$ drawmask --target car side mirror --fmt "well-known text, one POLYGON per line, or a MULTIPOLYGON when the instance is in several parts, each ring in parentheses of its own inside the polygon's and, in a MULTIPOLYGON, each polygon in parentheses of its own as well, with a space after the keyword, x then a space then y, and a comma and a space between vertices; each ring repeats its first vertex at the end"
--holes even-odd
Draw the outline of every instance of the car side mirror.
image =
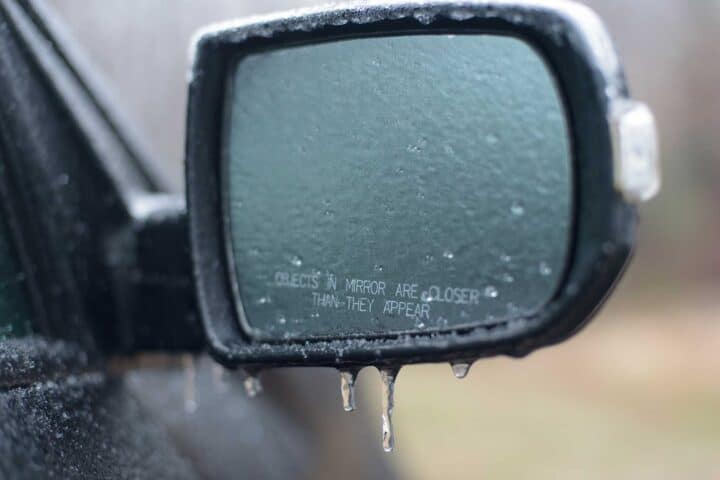
POLYGON ((620 275, 635 245, 636 203, 652 197, 660 187, 653 117, 647 107, 629 99, 619 61, 600 21, 586 8, 572 3, 518 2, 451 2, 379 4, 308 11, 210 27, 197 37, 190 80, 187 134, 187 191, 193 262, 201 315, 211 352, 223 364, 254 369, 277 366, 331 366, 344 371, 349 386, 357 369, 370 364, 383 370, 388 393, 400 364, 451 361, 460 377, 475 359, 500 354, 519 357, 570 337, 592 316, 620 275))

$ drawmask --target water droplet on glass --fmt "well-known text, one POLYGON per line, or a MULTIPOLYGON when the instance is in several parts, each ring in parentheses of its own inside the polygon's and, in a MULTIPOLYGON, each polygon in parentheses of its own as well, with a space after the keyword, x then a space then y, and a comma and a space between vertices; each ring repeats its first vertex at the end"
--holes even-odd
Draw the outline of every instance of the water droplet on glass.
POLYGON ((423 263, 428 264, 434 261, 434 256, 429 254, 427 256, 426 254, 423 260, 423 263))
POLYGON ((394 448, 394 435, 392 421, 392 416, 394 405, 394 390, 396 378, 399 371, 397 368, 382 368, 380 371, 382 386, 382 445, 385 452, 392 452, 394 448))
POLYGON ((520 216, 524 215, 525 211, 524 205, 521 202, 517 201, 512 204, 511 209, 512 214, 516 216, 520 216))
POLYGON ((375 264, 377 265, 374 265, 374 271, 378 272, 382 272, 384 268, 383 265, 379 264, 375 264))
POLYGON ((414 324, 416 328, 420 329, 424 329, 426 325, 425 324, 420 318, 416 318, 414 324))
POLYGON ((255 247, 248 249, 248 254, 251 256, 256 256, 260 255, 260 249, 256 247, 255 247))
POLYGON ((539 273, 543 276, 547 276, 551 275, 552 271, 551 267, 545 262, 541 262, 538 267, 539 273))
POLYGON ((442 253, 443 257, 449 260, 453 259, 454 257, 454 253, 448 250, 447 250, 442 253))
POLYGON ((485 297, 490 298, 497 298, 499 294, 497 288, 491 285, 485 288, 484 293, 485 297))
POLYGON ((472 365, 471 363, 467 362, 452 362, 451 366, 454 376, 458 379, 464 379, 467 375, 472 365))
POLYGON ((501 278, 504 283, 512 283, 514 282, 514 278, 511 274, 507 273, 506 273, 502 275, 501 278))
POLYGON ((293 266, 298 267, 302 266, 303 262, 302 258, 296 255, 290 258, 290 262, 293 266))
POLYGON ((405 172, 404 168, 400 167, 399 166, 396 170, 396 173, 401 175, 405 173, 405 172))
POLYGON ((264 305, 268 304, 272 302, 271 298, 267 296, 263 296, 259 298, 258 299, 256 302, 258 305, 264 305))
POLYGON ((427 291, 423 291, 421 294, 421 301, 425 303, 429 303, 433 302, 434 299, 431 294, 427 291))
POLYGON ((490 145, 494 145, 498 143, 499 141, 498 137, 492 134, 488 134, 485 139, 487 144, 490 145))
POLYGON ((277 323, 281 325, 285 325, 287 322, 287 320, 285 316, 281 314, 277 316, 277 323))
POLYGON ((437 321, 436 322, 438 327, 440 328, 444 328, 448 326, 448 322, 447 318, 442 317, 438 317, 437 321))
POLYGON ((506 254, 502 254, 500 257, 501 262, 505 263, 509 263, 512 261, 512 257, 511 256, 506 254))
POLYGON ((187 354, 182 356, 182 362, 184 373, 185 382, 184 389, 184 408, 187 413, 192 413, 197 410, 195 376, 196 378, 195 361, 192 355, 187 354))
POLYGON ((420 138, 416 143, 412 144, 407 147, 407 151, 411 153, 417 153, 423 150, 427 145, 427 140, 424 138, 420 138))
POLYGON ((255 397, 263 391, 262 385, 257 374, 253 373, 246 372, 246 376, 243 382, 243 384, 246 394, 251 398, 255 397))
POLYGON ((358 371, 356 370, 340 370, 341 384, 341 392, 343 407, 344 411, 349 412, 354 411, 356 406, 355 403, 355 383, 358 371))

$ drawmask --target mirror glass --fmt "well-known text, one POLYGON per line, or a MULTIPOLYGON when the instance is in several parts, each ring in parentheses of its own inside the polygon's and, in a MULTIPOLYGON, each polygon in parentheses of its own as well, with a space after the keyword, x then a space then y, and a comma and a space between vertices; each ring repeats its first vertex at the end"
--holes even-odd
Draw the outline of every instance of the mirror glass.
POLYGON ((572 227, 573 176, 569 135, 563 103, 553 75, 537 52, 518 38, 488 35, 415 35, 354 39, 268 51, 240 58, 229 77, 224 142, 224 192, 228 239, 243 325, 255 339, 275 340, 434 331, 465 326, 488 325, 534 313, 553 297, 564 274, 572 227))

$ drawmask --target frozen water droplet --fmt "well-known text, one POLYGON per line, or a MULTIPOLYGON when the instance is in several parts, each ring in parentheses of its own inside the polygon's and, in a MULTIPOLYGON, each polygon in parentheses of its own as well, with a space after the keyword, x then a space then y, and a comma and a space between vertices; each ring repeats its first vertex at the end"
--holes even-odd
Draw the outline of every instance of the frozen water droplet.
POLYGON ((485 297, 490 298, 497 298, 499 294, 497 288, 491 285, 485 288, 484 293, 485 297))
POLYGON ((358 371, 356 370, 340 370, 341 384, 341 392, 343 407, 344 411, 349 412, 354 411, 356 406, 355 403, 355 383, 358 371))
POLYGON ((416 317, 414 324, 416 328, 420 329, 424 329, 426 325, 425 324, 419 317, 417 319, 416 317))
POLYGON ((259 376, 255 373, 246 372, 246 376, 243 383, 244 388, 247 395, 252 398, 256 396, 263 391, 262 385, 259 379, 259 376))
POLYGON ((411 153, 417 153, 423 150, 427 145, 427 141, 425 138, 421 138, 415 143, 407 146, 407 151, 411 153))
POLYGON ((416 20, 421 23, 425 25, 426 25, 430 24, 433 20, 434 19, 434 15, 430 12, 426 11, 416 11, 413 15, 416 20))
POLYGON ((383 265, 379 264, 375 264, 377 265, 374 265, 374 270, 377 272, 382 272, 384 268, 383 265))
POLYGON ((454 257, 454 253, 448 250, 447 250, 443 252, 443 257, 449 260, 453 259, 454 257))
POLYGON ((197 410, 195 376, 196 378, 195 361, 192 355, 187 354, 182 356, 182 362, 185 380, 184 391, 184 408, 187 413, 193 413, 197 410))
POLYGON ((472 364, 468 362, 452 362, 451 366, 454 376, 458 379, 464 379, 467 375, 470 369, 472 364))
POLYGON ((421 294, 421 301, 425 303, 429 303, 433 302, 434 299, 431 294, 427 291, 423 291, 421 294))
POLYGON ((260 305, 264 305, 268 304, 272 302, 270 297, 266 296, 262 296, 255 302, 260 305))
POLYGON ((543 276, 547 276, 551 275, 552 271, 551 267, 545 262, 541 262, 538 267, 539 273, 543 276))
POLYGON ((517 201, 512 204, 511 209, 512 214, 516 216, 523 216, 525 212, 525 210, 524 206, 521 202, 517 201))
POLYGON ((285 325, 287 323, 287 319, 284 315, 280 314, 277 318, 277 323, 281 325, 285 325))
POLYGON ((380 371, 382 386, 382 440, 383 450, 388 453, 393 451, 394 447, 394 434, 392 422, 392 415, 394 407, 394 390, 396 378, 399 371, 399 368, 382 368, 380 371))
POLYGON ((212 369, 212 382, 214 389, 216 393, 224 393, 228 391, 228 387, 225 378, 225 370, 223 366, 219 364, 213 364, 212 369))
POLYGON ((290 258, 290 262, 293 266, 298 267, 302 266, 303 262, 302 258, 296 255, 295 255, 290 258))

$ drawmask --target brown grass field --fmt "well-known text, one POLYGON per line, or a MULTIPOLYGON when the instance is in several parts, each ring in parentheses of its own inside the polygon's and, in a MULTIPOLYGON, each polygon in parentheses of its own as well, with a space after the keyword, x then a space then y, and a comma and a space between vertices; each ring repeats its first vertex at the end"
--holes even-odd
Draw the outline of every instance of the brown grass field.
MULTIPOLYGON (((413 479, 669 479, 720 479, 720 302, 712 297, 671 304, 675 307, 648 306, 659 300, 650 298, 642 302, 647 307, 640 310, 613 303, 580 335, 560 346, 538 352, 523 360, 500 358, 477 362, 465 380, 455 380, 448 365, 407 367, 399 374, 395 409, 397 444, 392 460, 400 472, 413 479)), ((377 373, 367 368, 358 379, 361 391, 370 390, 362 402, 361 408, 377 409, 377 373)))

